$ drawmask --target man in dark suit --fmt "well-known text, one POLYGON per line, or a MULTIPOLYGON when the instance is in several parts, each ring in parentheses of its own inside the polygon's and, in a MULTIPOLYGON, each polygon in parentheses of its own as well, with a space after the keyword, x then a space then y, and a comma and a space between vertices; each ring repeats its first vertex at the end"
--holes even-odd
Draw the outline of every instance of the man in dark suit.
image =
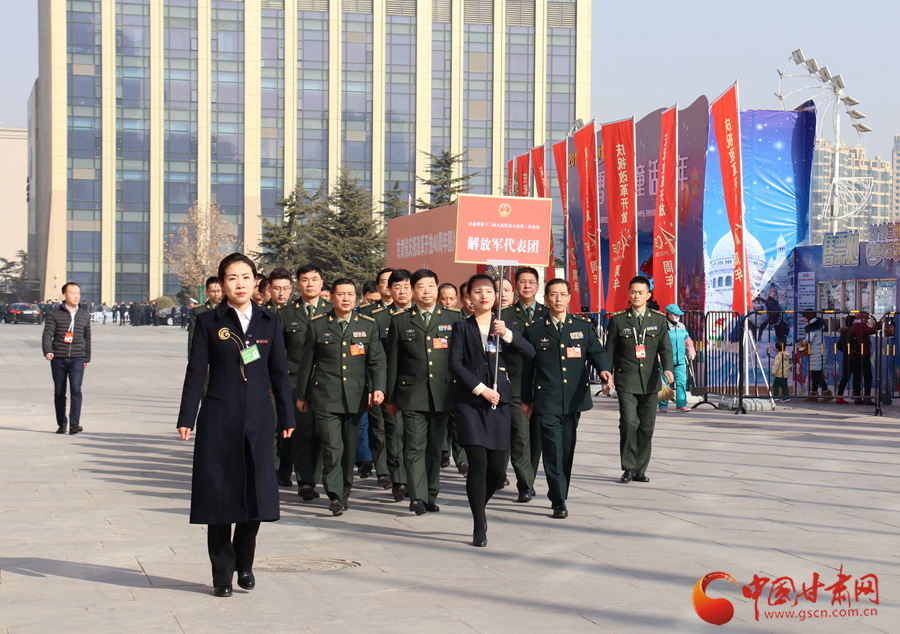
POLYGON ((650 460, 651 444, 658 404, 658 393, 661 387, 660 364, 669 383, 674 385, 673 349, 668 332, 668 321, 665 314, 648 308, 647 301, 650 296, 650 283, 646 277, 636 276, 629 284, 630 308, 610 315, 607 333, 606 349, 613 368, 620 415, 620 453, 623 472, 621 482, 650 482, 645 473, 650 460))
POLYGON ((439 491, 441 454, 447 432, 447 420, 453 409, 454 381, 448 367, 449 353, 449 336, 453 324, 461 318, 459 310, 437 307, 438 277, 428 269, 419 269, 410 278, 415 306, 392 317, 387 348, 388 365, 387 398, 389 413, 395 414, 398 409, 403 412, 405 462, 409 482, 410 510, 418 515, 440 511, 436 501, 439 491))
POLYGON ((322 445, 325 488, 330 500, 329 508, 336 517, 348 509, 348 502, 353 482, 356 452, 361 418, 368 406, 381 404, 384 400, 385 378, 385 359, 378 328, 373 318, 353 313, 356 302, 356 288, 352 280, 341 278, 332 284, 333 309, 327 313, 313 317, 303 350, 295 391, 298 396, 297 408, 302 413, 307 411, 310 400, 313 406, 317 433, 322 445))
MULTIPOLYGON (((514 352, 510 352, 507 367, 507 373, 512 391, 511 424, 511 434, 509 448, 510 457, 517 478, 518 502, 529 503, 535 494, 534 483, 541 455, 540 427, 537 417, 526 418, 522 410, 522 375, 524 362, 521 356, 514 352)), ((514 322, 520 332, 524 333, 530 324, 545 317, 548 313, 547 307, 535 301, 538 288, 538 273, 534 268, 524 267, 517 270, 515 276, 515 283, 518 301, 502 311, 502 319, 514 322)))
POLYGON ((528 417, 536 416, 540 425, 543 461, 554 518, 564 518, 569 515, 566 504, 577 437, 576 432, 581 413, 592 408, 587 362, 595 367, 604 381, 609 381, 610 370, 606 352, 600 342, 594 326, 590 321, 567 312, 570 295, 569 283, 563 279, 553 279, 545 285, 545 298, 548 308, 548 315, 526 327, 525 338, 535 348, 536 356, 524 363, 522 382, 523 413, 528 417))
MULTIPOLYGON (((384 403, 379 406, 372 406, 369 410, 369 438, 379 485, 385 488, 391 488, 395 501, 402 502, 408 493, 406 468, 404 462, 404 434, 401 411, 391 415, 384 403)), ((410 273, 404 269, 392 270, 388 277, 388 286, 391 302, 386 306, 374 310, 369 314, 375 319, 383 345, 387 343, 392 316, 405 310, 410 306, 412 295, 410 283, 410 273)))
POLYGON ((207 297, 207 301, 194 307, 191 311, 189 318, 188 331, 188 357, 190 357, 190 353, 196 321, 200 314, 213 309, 223 300, 224 294, 220 283, 217 277, 211 276, 205 281, 205 290, 207 297))

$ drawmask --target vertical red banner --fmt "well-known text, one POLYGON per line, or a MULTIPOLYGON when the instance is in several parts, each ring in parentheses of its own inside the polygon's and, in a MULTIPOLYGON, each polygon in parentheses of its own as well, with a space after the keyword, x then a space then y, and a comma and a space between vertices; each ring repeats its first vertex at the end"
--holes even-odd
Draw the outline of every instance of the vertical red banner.
POLYGON ((584 221, 585 257, 591 293, 590 312, 598 312, 603 309, 601 273, 601 264, 599 254, 597 197, 597 168, 594 123, 592 122, 575 132, 574 136, 577 158, 577 166, 580 179, 580 192, 584 221))
POLYGON ((518 183, 518 196, 522 197, 526 197, 530 195, 530 177, 529 154, 527 153, 516 158, 517 175, 518 183))
POLYGON ((662 114, 659 162, 653 249, 653 270, 654 298, 658 304, 662 308, 677 301, 676 285, 677 273, 676 231, 677 199, 677 108, 674 107, 662 114))
MULTIPOLYGON (((535 187, 535 196, 542 198, 549 197, 549 188, 545 168, 545 148, 542 146, 533 148, 530 152, 531 156, 531 164, 534 175, 535 187)), ((550 251, 548 265, 545 272, 545 281, 555 278, 555 255, 554 242, 551 230, 551 238, 550 251)))
POLYGON ((510 196, 514 195, 514 163, 513 159, 509 159, 507 167, 507 195, 510 196))
POLYGON ((568 216, 567 199, 567 141, 564 140, 553 145, 554 161, 561 194, 565 229, 565 242, 566 246, 565 261, 565 276, 570 286, 570 310, 574 312, 580 312, 581 302, 577 272, 575 261, 574 247, 572 243, 571 230, 568 216))
POLYGON ((735 249, 734 260, 733 310, 746 314, 750 304, 750 289, 746 274, 746 250, 743 237, 742 183, 740 145, 740 127, 737 97, 737 83, 710 105, 718 151, 726 209, 731 227, 735 249))
POLYGON ((630 281, 637 273, 637 216, 635 186, 635 149, 634 120, 630 119, 602 126, 603 149, 605 160, 606 188, 610 243, 610 279, 606 305, 608 311, 624 310, 629 306, 628 287, 630 281))

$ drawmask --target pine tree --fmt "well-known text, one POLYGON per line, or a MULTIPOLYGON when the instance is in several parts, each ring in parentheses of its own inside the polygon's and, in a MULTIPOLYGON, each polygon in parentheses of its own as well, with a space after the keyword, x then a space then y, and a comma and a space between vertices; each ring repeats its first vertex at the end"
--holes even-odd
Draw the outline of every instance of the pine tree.
POLYGON ((404 193, 400 185, 400 181, 396 181, 390 190, 386 191, 384 197, 381 202, 383 210, 382 212, 385 224, 385 228, 388 220, 399 217, 406 214, 408 210, 408 205, 403 199, 402 194, 404 193))
POLYGON ((419 198, 416 203, 416 209, 429 209, 454 204, 460 194, 470 191, 472 187, 467 182, 479 172, 453 177, 454 169, 457 164, 461 165, 469 161, 460 154, 454 154, 444 149, 440 154, 436 155, 422 151, 430 158, 430 166, 425 169, 429 175, 427 179, 416 175, 416 179, 430 188, 430 203, 419 198))
POLYGON ((251 252, 251 256, 263 267, 269 270, 279 267, 284 267, 291 271, 305 261, 301 228, 305 222, 328 205, 322 187, 312 196, 307 191, 298 177, 294 189, 288 197, 279 200, 276 204, 283 209, 283 219, 281 223, 273 223, 263 217, 262 237, 259 242, 262 252, 251 252))
POLYGON ((376 274, 385 264, 386 238, 375 215, 372 198, 355 175, 347 166, 343 165, 326 204, 317 209, 300 228, 303 262, 317 265, 324 271, 326 280, 330 282, 341 277, 350 277, 360 288, 366 281, 375 279, 376 274))

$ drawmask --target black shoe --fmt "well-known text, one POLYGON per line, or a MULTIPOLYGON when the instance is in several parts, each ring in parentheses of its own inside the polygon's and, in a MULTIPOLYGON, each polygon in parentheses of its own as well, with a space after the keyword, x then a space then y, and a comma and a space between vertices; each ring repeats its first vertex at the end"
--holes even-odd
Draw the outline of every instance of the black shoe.
POLYGON ((371 475, 373 468, 373 463, 369 461, 364 461, 359 465, 358 472, 360 479, 367 479, 371 475))
POLYGON ((342 506, 343 511, 348 511, 349 509, 349 505, 346 501, 344 504, 343 502, 343 508, 342 506))
POLYGON ((450 462, 450 456, 449 452, 442 452, 441 464, 441 468, 445 468, 449 466, 450 462))
POLYGON ((278 486, 288 488, 292 487, 292 482, 290 479, 286 479, 279 477, 278 480, 278 486))
POLYGON ((857 398, 853 400, 855 404, 860 405, 864 404, 864 403, 863 399, 859 398, 857 398))
POLYGON ((505 478, 504 482, 502 484, 499 488, 500 489, 504 489, 510 485, 510 482, 508 478, 505 478))
POLYGON ((633 477, 633 481, 645 483, 650 481, 649 477, 648 477, 643 473, 636 473, 633 477))
POLYGON ((233 590, 232 586, 214 586, 214 596, 219 597, 231 597, 233 594, 233 590))
POLYGON ((532 498, 536 497, 536 493, 534 489, 533 488, 529 488, 527 491, 529 496, 533 497, 532 498))
POLYGON ((304 483, 299 485, 298 494, 302 499, 304 501, 311 501, 315 499, 320 497, 319 493, 314 490, 314 486, 304 483))
POLYGON ((78 426, 72 427, 70 429, 69 433, 70 435, 74 435, 78 433, 83 431, 83 427, 79 425, 78 426))
POLYGON ((247 572, 238 572, 237 577, 237 582, 240 587, 246 590, 251 590, 255 588, 255 578, 251 570, 247 572))
POLYGON ((433 512, 435 513, 440 511, 440 507, 436 504, 430 503, 426 505, 426 510, 429 512, 433 512))
POLYGON ((339 497, 335 496, 336 497, 331 498, 328 508, 333 514, 335 516, 339 516, 343 513, 344 509, 344 503, 339 497))
POLYGON ((472 545, 476 547, 487 547, 487 541, 486 532, 487 528, 486 524, 481 526, 476 526, 473 532, 473 538, 472 545))
POLYGON ((562 502, 560 505, 552 507, 552 517, 556 519, 563 519, 568 517, 568 511, 565 502, 562 502))
POLYGON ((532 501, 532 497, 529 493, 529 490, 526 489, 519 492, 518 497, 516 501, 520 503, 527 503, 532 501))
POLYGON ((634 478, 636 471, 635 469, 626 469, 620 479, 620 482, 625 483, 630 483, 634 478))
POLYGON ((462 462, 457 465, 457 468, 460 474, 465 477, 467 475, 469 468, 469 466, 467 462, 462 462))
POLYGON ((385 489, 392 488, 392 481, 390 477, 386 475, 379 475, 377 481, 377 485, 385 489))
POLYGON ((400 483, 402 484, 394 484, 392 490, 393 495, 396 502, 402 502, 406 497, 408 492, 407 485, 400 483))
POLYGON ((426 510, 426 505, 424 501, 420 500, 414 500, 410 503, 409 510, 413 512, 417 515, 421 515, 425 514, 426 510))
POLYGON ((67 431, 67 427, 65 426, 59 426, 55 433, 58 434, 65 434, 67 431))

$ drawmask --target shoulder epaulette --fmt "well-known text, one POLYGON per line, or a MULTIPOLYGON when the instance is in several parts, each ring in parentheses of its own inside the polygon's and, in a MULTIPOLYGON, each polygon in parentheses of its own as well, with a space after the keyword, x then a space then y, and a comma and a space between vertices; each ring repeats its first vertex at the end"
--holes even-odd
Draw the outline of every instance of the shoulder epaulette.
POLYGON ((621 310, 612 313, 608 316, 610 317, 628 312, 625 310, 621 310))
POLYGON ((441 310, 458 313, 462 312, 460 310, 460 309, 449 307, 445 307, 447 308, 442 308, 441 310))
POLYGON ((322 313, 317 315, 316 315, 311 318, 310 321, 313 321, 321 318, 326 316, 328 314, 326 313, 322 313))
MULTIPOLYGON (((382 312, 388 309, 387 308, 387 307, 382 306, 372 311, 372 315, 382 312)), ((364 314, 360 312, 360 316, 364 314)))
POLYGON ((362 314, 359 314, 358 317, 369 321, 374 323, 375 321, 375 319, 370 316, 362 314))
POLYGON ((570 315, 577 320, 583 321, 584 322, 591 323, 590 319, 587 318, 579 315, 570 315))
POLYGON ((394 316, 399 315, 405 313, 409 311, 409 307, 405 309, 399 309, 391 313, 393 317, 394 316))
POLYGON ((651 309, 651 312, 658 314, 664 317, 666 317, 666 313, 663 312, 655 309, 651 309))

